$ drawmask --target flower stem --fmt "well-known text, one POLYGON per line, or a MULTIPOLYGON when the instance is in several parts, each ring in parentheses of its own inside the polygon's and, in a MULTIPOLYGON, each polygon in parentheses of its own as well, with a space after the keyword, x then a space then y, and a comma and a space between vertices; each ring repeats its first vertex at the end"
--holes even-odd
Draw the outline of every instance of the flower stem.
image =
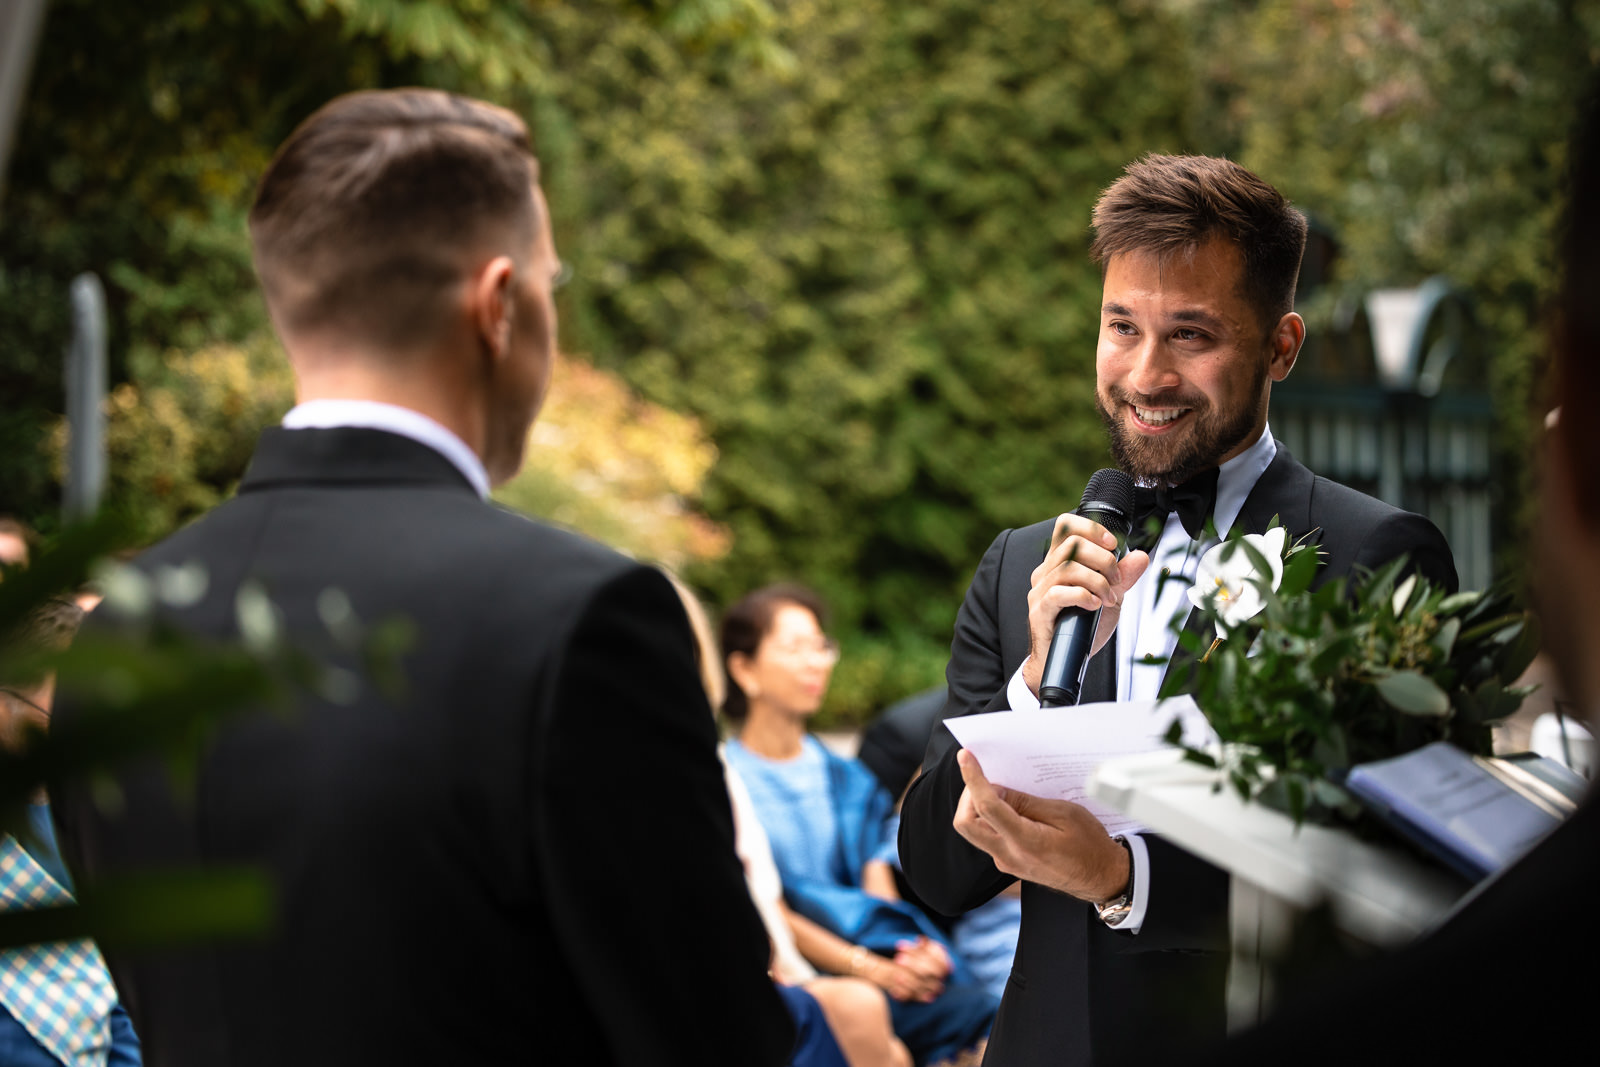
POLYGON ((1210 647, 1200 661, 1202 663, 1208 662, 1211 655, 1223 642, 1224 638, 1218 635, 1214 640, 1210 647))

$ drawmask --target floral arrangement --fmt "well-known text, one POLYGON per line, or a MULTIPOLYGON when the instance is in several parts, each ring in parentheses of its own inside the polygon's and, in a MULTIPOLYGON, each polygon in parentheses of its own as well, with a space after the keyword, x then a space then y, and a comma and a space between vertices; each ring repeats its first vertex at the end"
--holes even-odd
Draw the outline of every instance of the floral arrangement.
MULTIPOLYGON (((1403 558, 1372 572, 1314 587, 1319 553, 1304 541, 1288 545, 1285 530, 1276 524, 1266 534, 1233 536, 1203 556, 1189 598, 1217 629, 1210 646, 1192 630, 1180 633, 1176 664, 1161 695, 1191 694, 1223 742, 1219 752, 1185 747, 1189 759, 1217 768, 1242 797, 1286 811, 1299 823, 1356 820, 1361 807, 1339 784, 1352 765, 1406 753, 1436 740, 1447 740, 1473 754, 1490 754, 1492 725, 1515 711, 1531 688, 1515 685, 1539 648, 1536 625, 1504 589, 1451 594, 1408 570, 1403 558)), ((1167 741, 1182 744, 1176 722, 1167 741)))

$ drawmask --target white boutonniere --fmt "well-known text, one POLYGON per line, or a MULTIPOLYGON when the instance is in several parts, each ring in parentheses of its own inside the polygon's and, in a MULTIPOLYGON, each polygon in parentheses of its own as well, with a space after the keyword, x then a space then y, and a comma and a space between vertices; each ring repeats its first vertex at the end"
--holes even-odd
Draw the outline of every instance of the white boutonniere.
POLYGON ((1208 550, 1200 560, 1194 585, 1187 592, 1190 602, 1198 609, 1212 608, 1225 628, 1232 629, 1254 617, 1266 605, 1266 592, 1276 592, 1282 579, 1286 530, 1279 525, 1262 534, 1251 534, 1222 542, 1208 550))

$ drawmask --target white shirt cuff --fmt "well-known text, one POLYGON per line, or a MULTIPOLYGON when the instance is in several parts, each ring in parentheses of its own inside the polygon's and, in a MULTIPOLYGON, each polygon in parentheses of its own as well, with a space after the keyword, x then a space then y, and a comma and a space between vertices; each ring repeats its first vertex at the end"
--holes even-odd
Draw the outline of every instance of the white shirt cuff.
POLYGON ((1147 848, 1141 836, 1132 834, 1125 836, 1131 859, 1131 875, 1134 885, 1134 893, 1129 916, 1113 929, 1133 934, 1139 933, 1146 914, 1149 896, 1149 861, 1147 848))
POLYGON ((1023 678, 1023 673, 1031 658, 1027 656, 1007 684, 1007 698, 1011 710, 1038 710, 1041 706, 1040 700, 1029 688, 1023 678))

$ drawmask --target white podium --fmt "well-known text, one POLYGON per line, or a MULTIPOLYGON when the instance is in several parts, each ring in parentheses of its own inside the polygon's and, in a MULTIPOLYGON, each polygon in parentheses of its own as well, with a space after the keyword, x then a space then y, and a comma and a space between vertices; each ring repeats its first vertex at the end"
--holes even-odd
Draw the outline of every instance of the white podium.
POLYGON ((1369 944, 1390 948, 1405 943, 1443 919, 1465 891, 1459 881, 1399 850, 1360 841, 1346 832, 1308 824, 1296 829, 1287 815, 1241 801, 1229 785, 1215 791, 1220 773, 1185 760, 1175 749, 1110 760, 1098 767, 1087 784, 1090 796, 1123 812, 1231 874, 1230 921, 1233 950, 1228 983, 1229 1029, 1250 1026, 1262 1017, 1272 997, 1258 960, 1276 955, 1286 944, 1297 911, 1327 902, 1337 925, 1346 933, 1369 944))

